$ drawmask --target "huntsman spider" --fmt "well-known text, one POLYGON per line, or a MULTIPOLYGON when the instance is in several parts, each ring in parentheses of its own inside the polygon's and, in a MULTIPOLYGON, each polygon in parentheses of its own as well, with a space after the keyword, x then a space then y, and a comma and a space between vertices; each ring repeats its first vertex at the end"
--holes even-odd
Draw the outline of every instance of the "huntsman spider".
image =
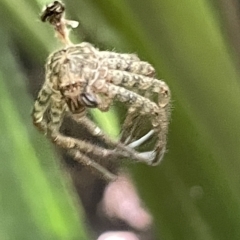
POLYGON ((94 160, 99 157, 110 158, 113 156, 120 158, 128 158, 138 162, 144 162, 150 165, 156 165, 161 161, 166 149, 166 140, 170 115, 170 91, 165 82, 155 78, 155 70, 149 63, 142 61, 134 54, 123 54, 110 51, 101 51, 89 43, 85 42, 78 44, 73 44, 69 38, 69 28, 75 28, 79 23, 65 19, 65 7, 60 1, 55 1, 45 7, 40 18, 44 22, 48 22, 53 26, 58 37, 64 44, 63 48, 52 53, 48 58, 46 65, 46 78, 35 102, 32 114, 34 125, 51 139, 54 144, 66 150, 75 160, 96 170, 106 179, 113 180, 116 176, 94 160), (121 137, 118 141, 113 140, 104 133, 88 118, 86 114, 90 108, 96 108, 103 112, 108 111, 112 104, 115 100, 123 103, 128 106, 127 116, 122 127, 121 137), (69 116, 75 121, 88 129, 90 133, 104 141, 108 147, 104 148, 83 140, 64 135, 59 131, 65 115, 69 116), (133 139, 134 131, 140 126, 139 123, 143 116, 150 120, 151 126, 151 130, 146 134, 138 139, 133 139), (152 137, 156 138, 154 149, 151 151, 140 152, 135 149, 152 137), (154 100, 152 95, 156 95, 154 100))

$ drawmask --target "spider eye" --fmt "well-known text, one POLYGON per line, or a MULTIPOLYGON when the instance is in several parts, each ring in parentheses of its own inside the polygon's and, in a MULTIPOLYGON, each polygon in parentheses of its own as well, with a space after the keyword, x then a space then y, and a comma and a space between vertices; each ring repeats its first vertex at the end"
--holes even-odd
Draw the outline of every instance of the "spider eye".
POLYGON ((97 100, 92 94, 88 93, 82 93, 81 96, 82 100, 85 105, 86 106, 90 108, 94 108, 97 107, 98 103, 97 100))

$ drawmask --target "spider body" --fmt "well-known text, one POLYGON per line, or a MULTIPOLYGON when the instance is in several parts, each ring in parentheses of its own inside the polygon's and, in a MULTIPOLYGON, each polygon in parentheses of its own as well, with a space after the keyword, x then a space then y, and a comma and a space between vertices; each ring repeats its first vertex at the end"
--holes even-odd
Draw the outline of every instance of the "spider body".
POLYGON ((107 51, 100 51, 89 43, 84 42, 80 44, 74 45, 69 42, 68 32, 65 28, 68 21, 59 17, 58 10, 56 14, 58 17, 54 18, 54 9, 59 10, 59 2, 55 1, 42 15, 42 19, 51 21, 49 22, 54 25, 56 31, 60 34, 60 38, 67 46, 51 54, 48 58, 46 66, 46 79, 35 103, 32 115, 34 124, 42 131, 50 137, 54 143, 64 148, 77 160, 96 169, 109 179, 115 177, 111 173, 90 158, 89 154, 96 156, 108 157, 115 156, 132 158, 134 160, 146 162, 155 166, 162 158, 164 154, 166 146, 166 137, 168 128, 170 108, 170 92, 168 87, 165 82, 158 80, 154 78, 155 70, 149 63, 141 61, 135 54, 123 54, 107 51), (107 111, 115 100, 125 103, 129 106, 128 114, 123 125, 120 141, 113 141, 108 137, 92 122, 86 116, 88 108, 97 108, 101 111, 107 111), (102 148, 91 144, 85 141, 65 136, 59 132, 63 119, 66 114, 72 117, 74 120, 88 128, 91 133, 97 136, 106 142, 109 148, 102 148), (140 116, 149 116, 152 127, 151 131, 139 140, 133 141, 133 133, 139 126, 140 116), (140 153, 133 149, 139 146, 154 135, 157 140, 153 151, 140 153), (154 101, 153 95, 157 95, 157 101, 154 101), (46 115, 49 108, 49 122, 46 115))

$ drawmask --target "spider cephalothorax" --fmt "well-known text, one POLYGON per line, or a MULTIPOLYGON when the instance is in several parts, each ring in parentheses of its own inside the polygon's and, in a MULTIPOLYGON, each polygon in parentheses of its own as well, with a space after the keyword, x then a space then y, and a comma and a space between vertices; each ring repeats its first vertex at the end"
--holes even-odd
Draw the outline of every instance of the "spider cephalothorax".
POLYGON ((155 70, 149 63, 142 61, 134 54, 123 54, 107 51, 100 51, 89 43, 84 42, 76 45, 72 44, 69 39, 67 25, 72 26, 72 21, 64 19, 64 7, 61 2, 55 1, 43 11, 42 18, 43 21, 49 21, 54 27, 60 38, 66 45, 64 48, 53 53, 49 56, 46 66, 46 79, 35 103, 33 113, 33 119, 34 123, 39 129, 43 131, 58 145, 66 149, 76 160, 91 166, 95 168, 103 174, 107 179, 115 177, 111 173, 90 158, 89 153, 95 157, 102 156, 107 157, 111 156, 128 157, 134 160, 146 162, 152 165, 159 163, 163 156, 166 148, 166 137, 168 128, 170 108, 170 92, 166 83, 154 78, 155 70), (128 113, 122 127, 122 132, 120 140, 115 142, 105 135, 102 132, 97 126, 86 117, 87 108, 97 108, 102 111, 108 111, 114 100, 122 102, 129 106, 128 113), (86 141, 64 136, 59 131, 63 118, 67 112, 74 120, 88 128, 90 132, 105 141, 109 148, 102 148, 91 144, 86 141), (152 130, 147 134, 138 140, 133 139, 134 132, 139 125, 138 123, 143 115, 148 116, 152 126, 152 130), (138 152, 134 149, 153 136, 157 139, 155 145, 154 150, 149 152, 138 152), (50 121, 46 120, 46 110, 49 109, 50 121), (156 101, 154 95, 158 96, 156 101))

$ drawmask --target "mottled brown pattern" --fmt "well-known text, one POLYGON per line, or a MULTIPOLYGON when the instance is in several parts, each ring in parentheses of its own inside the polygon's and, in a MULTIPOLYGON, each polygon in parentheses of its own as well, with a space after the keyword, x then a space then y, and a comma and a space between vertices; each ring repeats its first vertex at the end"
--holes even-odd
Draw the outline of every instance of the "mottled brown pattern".
POLYGON ((142 61, 134 54, 123 54, 107 51, 100 51, 89 43, 84 42, 76 45, 70 43, 67 25, 72 25, 72 21, 64 19, 64 12, 54 14, 54 9, 59 10, 60 6, 54 7, 54 4, 60 4, 56 1, 45 9, 42 16, 53 25, 59 37, 65 45, 65 47, 51 54, 48 58, 46 66, 46 79, 35 103, 32 116, 34 124, 42 131, 49 136, 54 143, 67 150, 70 155, 76 160, 97 170, 107 179, 114 179, 115 176, 106 169, 91 159, 90 155, 96 157, 107 157, 130 158, 136 161, 141 161, 153 165, 159 164, 164 154, 166 147, 166 141, 170 112, 170 92, 166 83, 155 78, 155 70, 149 63, 142 61), (92 122, 86 116, 87 108, 97 108, 102 111, 108 111, 115 99, 129 106, 128 114, 123 124, 121 137, 118 141, 114 141, 107 136, 92 122), (62 135, 59 130, 63 119, 66 114, 72 117, 74 120, 83 125, 94 135, 102 139, 109 148, 95 146, 85 141, 62 135), (150 120, 153 129, 139 140, 133 138, 133 131, 138 127, 141 116, 147 116, 150 120), (149 152, 139 152, 133 149, 138 147, 152 137, 157 139, 153 150, 149 152), (45 113, 49 113, 48 119, 45 113), (157 95, 155 100, 153 95, 157 95))

